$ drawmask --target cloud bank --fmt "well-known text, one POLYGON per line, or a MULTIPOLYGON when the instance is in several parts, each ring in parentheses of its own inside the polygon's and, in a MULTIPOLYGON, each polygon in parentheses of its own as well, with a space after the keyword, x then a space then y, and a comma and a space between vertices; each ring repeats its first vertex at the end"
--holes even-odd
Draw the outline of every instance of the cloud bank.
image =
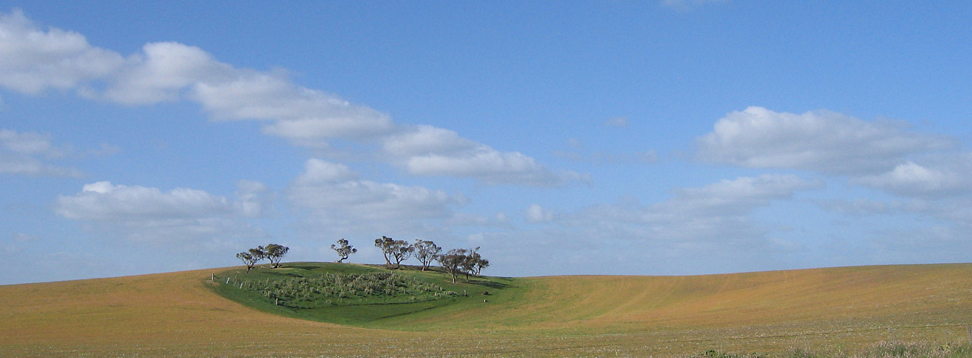
POLYGON ((265 233, 248 225, 243 219, 261 216, 268 208, 267 188, 260 183, 241 181, 235 201, 200 190, 179 188, 164 192, 159 189, 139 186, 116 185, 109 182, 98 182, 84 185, 81 192, 68 196, 59 196, 54 205, 54 211, 65 218, 92 224, 94 229, 108 232, 124 240, 160 244, 176 242, 207 241, 240 237, 265 237, 265 233))
POLYGON ((414 175, 472 178, 487 184, 550 186, 583 179, 582 175, 570 172, 556 173, 540 164, 533 158, 518 152, 504 152, 462 137, 449 130, 428 126, 407 126, 397 124, 386 114, 365 106, 353 104, 334 95, 294 84, 283 71, 263 72, 222 63, 200 48, 173 42, 145 43, 141 52, 127 56, 93 46, 80 34, 53 28, 42 31, 18 10, 0 17, 0 86, 29 95, 36 95, 50 89, 73 91, 86 98, 128 105, 148 105, 162 102, 187 101, 196 103, 215 120, 265 120, 264 133, 282 138, 295 145, 319 149, 330 149, 334 140, 369 144, 377 142, 386 151, 372 156, 385 159, 414 175), (425 138, 433 141, 415 146, 416 140, 425 138))
POLYGON ((417 186, 405 186, 389 183, 380 183, 360 179, 358 174, 345 165, 310 158, 305 164, 305 171, 296 178, 287 191, 287 197, 292 206, 307 212, 307 223, 313 228, 330 230, 348 234, 364 232, 385 233, 406 231, 413 232, 422 230, 423 223, 428 220, 443 220, 453 217, 455 208, 464 204, 468 199, 463 196, 417 186))
POLYGON ((83 172, 74 168, 58 166, 50 163, 51 160, 78 154, 76 150, 68 146, 57 146, 51 142, 51 136, 32 132, 22 132, 6 129, 0 129, 0 173, 16 175, 69 177, 80 177, 83 172))

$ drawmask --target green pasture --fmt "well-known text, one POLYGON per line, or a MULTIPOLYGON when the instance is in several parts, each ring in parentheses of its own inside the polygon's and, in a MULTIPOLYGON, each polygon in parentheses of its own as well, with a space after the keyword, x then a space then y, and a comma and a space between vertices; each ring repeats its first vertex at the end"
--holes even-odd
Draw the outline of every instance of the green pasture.
POLYGON ((351 264, 301 262, 287 264, 280 268, 271 269, 266 266, 259 266, 249 272, 242 269, 235 269, 219 272, 210 278, 213 291, 225 297, 261 311, 302 319, 366 327, 400 328, 407 327, 400 324, 389 325, 388 321, 421 321, 430 314, 434 315, 486 305, 509 304, 517 289, 513 278, 485 277, 460 277, 457 283, 452 283, 450 275, 433 268, 423 272, 417 267, 405 266, 392 270, 379 266, 351 264), (325 296, 319 293, 307 293, 313 298, 302 301, 307 304, 293 304, 262 288, 269 284, 298 280, 314 280, 325 275, 341 277, 366 277, 377 274, 395 275, 409 281, 396 288, 410 289, 420 286, 428 290, 421 292, 365 295, 359 291, 340 297, 336 295, 325 296))

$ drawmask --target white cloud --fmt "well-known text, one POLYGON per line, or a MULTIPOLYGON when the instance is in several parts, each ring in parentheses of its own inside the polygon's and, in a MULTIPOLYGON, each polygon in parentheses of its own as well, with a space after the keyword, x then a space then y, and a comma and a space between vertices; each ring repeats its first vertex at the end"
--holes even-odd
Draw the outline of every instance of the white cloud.
POLYGON ((237 202, 199 190, 179 188, 164 192, 156 188, 137 186, 115 185, 109 182, 98 182, 84 185, 81 192, 70 196, 59 196, 55 203, 54 211, 65 218, 93 223, 99 228, 133 241, 172 242, 239 236, 263 236, 264 234, 240 221, 242 217, 258 215, 264 211, 260 197, 266 189, 262 184, 244 181, 240 183, 240 193, 244 196, 237 202))
POLYGON ((698 188, 677 189, 669 200, 643 206, 633 201, 592 206, 573 213, 553 213, 539 205, 532 205, 525 211, 528 219, 551 220, 552 225, 536 226, 531 230, 485 233, 483 247, 491 250, 490 258, 498 260, 497 267, 520 267, 539 255, 558 258, 542 268, 532 267, 516 274, 596 274, 622 271, 635 274, 694 274, 712 272, 770 269, 793 263, 774 260, 800 249, 798 244, 778 237, 774 227, 762 225, 754 216, 757 209, 769 207, 777 201, 787 201, 798 191, 818 189, 822 183, 788 175, 764 175, 722 181, 698 188))
POLYGON ((549 222, 554 219, 554 215, 552 211, 541 206, 537 204, 532 204, 526 209, 525 213, 527 221, 533 223, 549 222))
POLYGON ((202 215, 220 215, 232 212, 232 204, 225 198, 212 195, 204 191, 180 188, 164 193, 158 189, 135 186, 114 185, 109 182, 97 182, 85 185, 80 193, 70 197, 61 196, 57 201, 57 212, 66 218, 80 220, 109 220, 135 218, 173 218, 196 217, 202 215))
POLYGON ((816 181, 808 181, 792 175, 762 175, 758 177, 743 177, 732 180, 725 180, 700 188, 677 189, 675 198, 658 206, 659 212, 668 212, 673 211, 680 215, 689 213, 707 215, 735 214, 747 212, 756 207, 768 205, 771 200, 775 200, 789 198, 794 191, 818 188, 823 184, 816 181))
POLYGON ((385 149, 385 156, 411 174, 423 176, 451 176, 477 179, 489 184, 516 184, 546 186, 586 179, 583 175, 571 172, 553 173, 532 158, 519 152, 500 152, 486 145, 463 138, 453 131, 428 126, 410 127, 396 125, 388 115, 368 107, 352 104, 336 96, 294 84, 282 70, 265 72, 239 68, 220 62, 200 48, 172 42, 147 43, 139 53, 124 59, 120 54, 90 46, 83 36, 57 29, 39 30, 20 11, 0 18, 0 46, 0 86, 35 95, 48 88, 76 89, 85 97, 132 105, 142 105, 168 101, 188 100, 197 103, 216 120, 259 120, 272 122, 263 127, 263 133, 281 137, 296 145, 319 149, 331 149, 329 141, 337 139, 369 143, 376 141, 385 149), (101 92, 86 82, 105 83, 101 92))
POLYGON ((387 154, 398 157, 406 158, 444 153, 448 154, 470 152, 475 151, 483 145, 461 137, 454 131, 427 125, 419 125, 409 130, 401 132, 389 137, 383 141, 383 149, 387 154))
POLYGON ((4 129, 0 131, 0 144, 8 151, 14 153, 28 155, 41 155, 47 157, 60 157, 64 155, 67 150, 63 148, 57 148, 51 143, 50 136, 31 132, 19 133, 16 131, 4 129))
POLYGON ((238 183, 238 189, 235 195, 237 199, 234 205, 237 212, 246 217, 261 217, 267 215, 272 208, 274 199, 275 199, 270 190, 263 184, 259 182, 243 180, 238 183))
POLYGON ((447 176, 475 178, 489 184, 513 184, 543 186, 559 185, 566 182, 584 180, 583 175, 571 172, 559 173, 552 172, 534 159, 519 152, 500 152, 486 145, 461 137, 455 131, 429 126, 416 126, 389 137, 383 143, 383 151, 395 162, 404 167, 410 174, 424 176, 447 176))
POLYGON ((932 160, 927 159, 921 164, 910 161, 896 166, 890 171, 877 175, 866 176, 855 178, 854 183, 881 189, 897 195, 909 197, 942 197, 961 194, 966 194, 972 191, 972 153, 962 155, 953 155, 932 160))
POLYGON ((758 107, 750 107, 743 111, 730 113, 715 124, 713 132, 699 138, 697 157, 708 162, 729 164, 753 168, 800 169, 837 174, 857 174, 882 172, 903 163, 908 156, 922 154, 954 147, 954 140, 946 137, 910 132, 903 122, 877 121, 870 122, 829 111, 807 112, 803 114, 781 113, 758 107))
POLYGON ((623 116, 619 116, 617 117, 612 117, 605 121, 604 125, 608 127, 613 127, 620 128, 627 127, 628 123, 628 118, 623 116))
POLYGON ((819 203, 821 207, 827 210, 838 212, 844 214, 856 216, 862 216, 884 214, 889 214, 901 209, 903 204, 894 200, 890 202, 862 199, 842 200, 833 200, 823 201, 819 203))
POLYGON ((31 132, 21 132, 5 129, 0 129, 0 173, 19 175, 79 177, 83 174, 78 169, 58 166, 49 163, 50 160, 76 154, 75 150, 67 146, 57 146, 52 143, 50 136, 31 132))
POLYGON ((455 153, 451 155, 441 154, 433 154, 408 158, 406 165, 408 172, 415 175, 428 176, 448 176, 476 178, 490 184, 515 184, 545 186, 558 185, 564 182, 561 176, 556 175, 545 168, 532 158, 517 152, 510 152, 502 153, 487 147, 482 147, 472 152, 455 153))
POLYGON ((40 30, 17 9, 11 13, 0 15, 0 85, 26 94, 38 94, 49 88, 65 90, 75 88, 85 81, 104 77, 118 70, 124 62, 123 58, 116 53, 90 46, 82 35, 53 28, 45 32, 40 30))
POLYGON ((570 225, 604 227, 609 230, 627 232, 627 236, 643 239, 677 241, 689 246, 708 243, 761 240, 764 232, 752 221, 751 214, 756 208, 768 206, 773 200, 789 199, 795 191, 819 188, 822 184, 818 182, 805 180, 791 175, 763 175, 758 177, 744 177, 733 180, 725 180, 700 188, 677 189, 673 198, 667 201, 644 207, 632 204, 604 205, 596 206, 569 217, 564 223, 570 225))
POLYGON ((296 184, 299 186, 325 185, 329 183, 344 182, 352 181, 358 179, 358 174, 345 165, 333 163, 317 159, 310 159, 305 164, 305 170, 296 180, 296 184))
POLYGON ((226 80, 233 75, 234 70, 229 66, 218 62, 209 54, 199 48, 170 42, 144 44, 142 53, 131 56, 123 67, 113 74, 110 85, 101 96, 105 99, 124 104, 140 105, 179 100, 182 92, 191 86, 202 83, 226 80))
POLYGON ((305 165, 305 170, 294 182, 288 190, 288 198, 292 206, 310 211, 308 221, 312 226, 327 227, 331 230, 350 232, 365 230, 369 232, 393 232, 399 229, 416 225, 421 225, 424 220, 434 220, 447 219, 453 215, 453 208, 467 201, 465 197, 416 186, 405 186, 358 179, 358 175, 345 165, 328 162, 318 159, 309 159, 305 165))

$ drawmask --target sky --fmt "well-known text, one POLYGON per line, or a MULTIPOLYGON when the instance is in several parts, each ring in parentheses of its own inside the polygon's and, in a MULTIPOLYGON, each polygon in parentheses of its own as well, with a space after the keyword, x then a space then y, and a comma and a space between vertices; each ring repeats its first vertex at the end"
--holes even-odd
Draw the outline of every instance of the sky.
POLYGON ((85 2, 0 0, 0 255, 0 285, 240 266, 236 253, 271 242, 291 247, 284 261, 335 261, 330 245, 345 237, 358 250, 350 262, 383 263, 373 239, 431 240, 447 249, 477 247, 491 265, 483 274, 505 276, 600 274, 623 275, 685 275, 857 265, 972 262, 972 2, 671 0, 621 1, 349 1, 289 2, 231 1, 85 2))

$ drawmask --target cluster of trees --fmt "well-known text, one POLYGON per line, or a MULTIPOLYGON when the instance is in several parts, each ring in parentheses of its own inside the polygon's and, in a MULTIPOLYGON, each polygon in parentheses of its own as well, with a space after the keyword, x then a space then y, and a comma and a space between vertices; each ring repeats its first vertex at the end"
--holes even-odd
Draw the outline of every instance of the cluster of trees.
POLYGON ((489 266, 489 261, 482 258, 478 252, 479 246, 474 249, 453 249, 442 255, 437 255, 436 260, 442 265, 445 270, 451 274, 453 283, 456 283, 457 276, 464 273, 468 282, 470 274, 479 275, 482 269, 489 266))
MULTIPOLYGON (((416 258, 421 264, 422 271, 426 271, 434 262, 438 262, 451 275, 454 284, 459 275, 464 274, 468 282, 470 275, 479 275, 482 269, 487 267, 491 264, 478 253, 479 247, 472 249, 452 249, 444 254, 439 254, 443 249, 432 241, 417 239, 412 245, 404 240, 396 240, 385 236, 374 240, 374 245, 382 251, 386 263, 386 267, 396 269, 400 268, 402 263, 412 257, 416 258)), ((289 251, 288 247, 277 244, 269 244, 265 247, 261 246, 241 252, 236 255, 246 266, 248 272, 260 261, 265 259, 269 260, 272 268, 278 268, 284 255, 289 251)), ((342 263, 358 250, 343 238, 331 245, 331 249, 335 251, 339 258, 337 262, 342 263)))
MULTIPOLYGON (((479 275, 482 269, 487 267, 491 264, 478 253, 479 247, 472 249, 453 249, 441 255, 442 247, 436 245, 433 241, 417 239, 411 244, 404 240, 396 240, 389 237, 384 236, 374 240, 374 245, 382 251, 387 267, 397 269, 401 267, 401 263, 414 256, 421 263, 422 271, 427 270, 435 260, 448 272, 452 275, 453 284, 460 274, 465 274, 468 281, 470 275, 479 275)), ((351 246, 347 240, 342 238, 330 247, 337 252, 339 258, 338 262, 342 262, 358 250, 351 246)))
POLYGON ((247 268, 247 273, 260 261, 265 259, 269 260, 272 268, 276 268, 280 266, 280 263, 284 255, 289 251, 289 247, 284 246, 277 244, 268 244, 266 247, 260 246, 252 248, 247 251, 238 253, 236 257, 243 261, 247 268))
POLYGON ((375 241, 375 246, 382 250, 387 266, 391 268, 399 268, 402 262, 413 256, 421 262, 423 271, 429 268, 433 261, 439 262, 445 270, 451 274, 453 283, 455 283, 458 275, 465 274, 468 281, 470 275, 479 275, 482 269, 487 267, 491 264, 478 253, 479 247, 472 249, 452 249, 444 254, 439 254, 443 249, 431 241, 417 239, 413 245, 403 240, 396 240, 383 236, 375 241), (391 264, 394 259, 394 266, 391 264))

